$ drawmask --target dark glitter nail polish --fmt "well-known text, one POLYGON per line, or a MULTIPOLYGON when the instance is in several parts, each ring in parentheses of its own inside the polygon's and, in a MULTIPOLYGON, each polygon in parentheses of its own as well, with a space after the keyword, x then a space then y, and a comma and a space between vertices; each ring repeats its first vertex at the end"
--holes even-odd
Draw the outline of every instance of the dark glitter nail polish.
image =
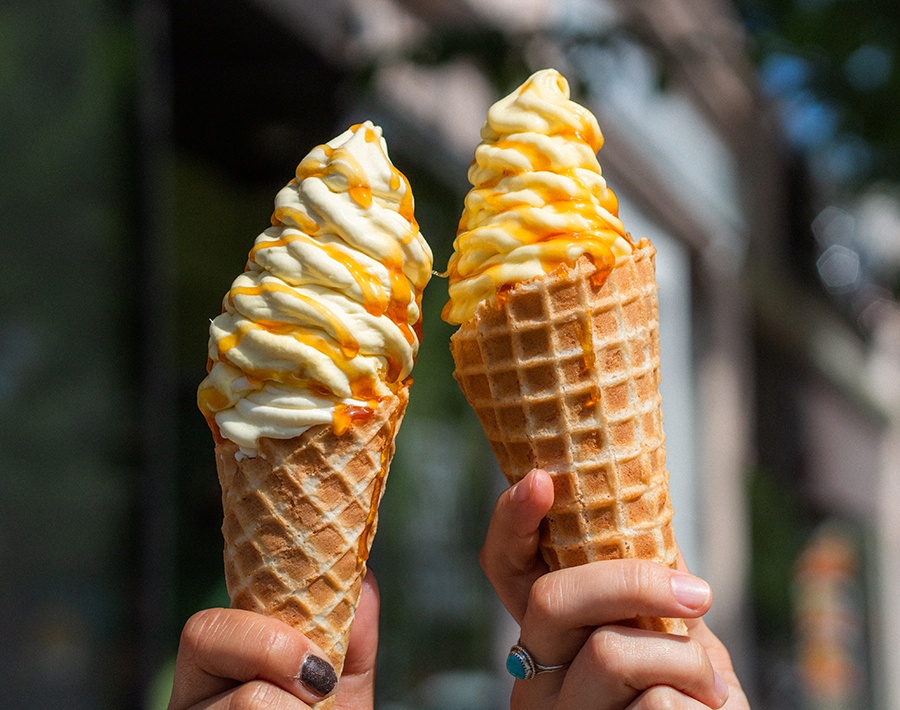
POLYGON ((334 689, 338 681, 336 673, 332 665, 323 658, 310 654, 306 658, 300 670, 299 679, 309 690, 322 697, 329 695, 334 689))

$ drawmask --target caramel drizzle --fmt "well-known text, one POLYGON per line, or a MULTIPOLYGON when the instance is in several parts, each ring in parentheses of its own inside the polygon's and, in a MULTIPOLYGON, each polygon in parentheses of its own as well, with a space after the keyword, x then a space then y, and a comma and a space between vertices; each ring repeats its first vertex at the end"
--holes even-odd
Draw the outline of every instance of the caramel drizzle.
MULTIPOLYGON (((403 272, 402 258, 398 255, 393 258, 386 258, 381 261, 389 273, 390 288, 387 294, 376 278, 350 256, 331 245, 316 243, 330 257, 338 261, 350 272, 363 294, 363 305, 367 312, 376 316, 387 315, 401 331, 409 344, 416 342, 416 333, 409 323, 409 306, 413 296, 412 286, 403 272)), ((348 193, 352 200, 363 209, 371 209, 374 199, 372 187, 368 181, 365 171, 353 154, 347 148, 324 145, 321 148, 326 158, 325 162, 309 156, 297 167, 296 181, 312 177, 324 180, 329 174, 336 173, 342 176, 348 185, 348 193)), ((389 188, 391 198, 400 195, 397 211, 410 225, 405 238, 405 243, 410 243, 418 233, 418 224, 414 216, 414 205, 412 193, 407 179, 398 169, 387 161, 390 166, 389 188)), ((379 143, 379 135, 371 128, 356 124, 351 130, 365 130, 364 139, 369 143, 379 143)), ((388 379, 395 380, 396 376, 388 379)))
MULTIPOLYGON (((339 318, 323 304, 316 300, 281 282, 268 281, 257 286, 251 287, 235 287, 230 290, 227 299, 233 307, 235 296, 265 297, 269 294, 279 293, 299 301, 309 308, 317 312, 327 323, 339 345, 340 352, 345 359, 351 359, 359 353, 359 343, 339 318)), ((273 333, 285 333, 292 334, 299 340, 298 334, 290 332, 297 326, 289 324, 259 322, 260 326, 273 333)))
MULTIPOLYGON (((369 511, 359 541, 357 555, 357 561, 360 565, 365 563, 369 557, 374 530, 377 519, 378 509, 383 492, 394 448, 393 444, 400 423, 397 417, 391 417, 390 422, 391 429, 388 444, 381 449, 380 456, 380 467, 374 483, 374 488, 369 511)), ((411 379, 407 379, 406 385, 411 384, 411 379)))
MULTIPOLYGON (((254 330, 261 330, 277 335, 285 335, 293 337, 297 342, 317 350, 328 356, 347 377, 354 399, 373 399, 375 390, 369 375, 358 373, 351 363, 355 353, 351 355, 332 339, 298 328, 292 324, 268 321, 241 320, 234 333, 220 339, 217 343, 218 359, 226 362, 228 351, 239 346, 242 339, 254 330)), ((244 374, 251 383, 256 382, 270 381, 297 387, 304 387, 326 398, 334 396, 327 388, 318 387, 300 373, 270 369, 245 370, 244 374)), ((399 373, 402 365, 394 359, 387 358, 387 373, 399 373)))
MULTIPOLYGON (((266 282, 254 287, 233 287, 226 296, 227 303, 233 307, 236 296, 263 297, 280 294, 296 298, 313 309, 327 322, 331 332, 330 337, 323 337, 292 324, 273 321, 239 321, 235 332, 217 341, 217 360, 225 361, 230 350, 239 346, 243 338, 254 330, 264 330, 275 335, 286 335, 327 355, 347 376, 353 398, 366 403, 361 405, 336 404, 332 429, 339 435, 354 424, 371 418, 377 405, 376 388, 369 375, 361 375, 351 363, 360 351, 359 342, 335 314, 323 305, 279 280, 266 282)), ((403 261, 401 251, 381 261, 389 276, 389 286, 385 287, 378 278, 337 244, 323 242, 315 238, 321 233, 321 225, 303 210, 289 206, 277 206, 271 217, 273 227, 289 227, 291 232, 282 232, 276 239, 259 239, 250 250, 247 267, 258 262, 257 257, 263 250, 289 247, 290 243, 299 241, 319 249, 326 255, 343 266, 358 285, 365 310, 375 317, 386 316, 396 325, 409 345, 421 341, 421 315, 416 323, 409 324, 410 305, 414 298, 421 314, 421 289, 417 292, 403 271, 403 261)), ((311 177, 322 179, 336 173, 345 178, 349 197, 362 209, 371 209, 376 197, 361 165, 347 148, 321 145, 326 160, 320 160, 312 153, 299 164, 290 185, 311 177)), ((410 225, 403 243, 411 243, 418 235, 412 192, 405 176, 390 164, 389 197, 396 200, 396 210, 410 225)), ((251 381, 271 381, 307 388, 326 398, 333 398, 334 394, 322 385, 310 381, 300 373, 267 370, 244 372, 251 381)), ((199 395, 200 406, 214 431, 214 413, 217 409, 217 393, 212 389, 199 395)), ((402 361, 385 353, 387 383, 397 382, 402 374, 402 361)), ((380 141, 377 132, 365 126, 364 140, 371 143, 380 141)), ((359 130, 364 127, 360 124, 351 129, 359 130)))
MULTIPOLYGON (((612 190, 593 191, 582 184, 575 172, 579 169, 600 172, 596 160, 585 161, 578 165, 557 166, 550 154, 532 142, 518 138, 511 127, 498 129, 483 145, 490 145, 491 158, 483 158, 477 153, 470 174, 475 185, 459 224, 457 242, 446 273, 451 285, 487 272, 505 260, 506 253, 497 253, 473 267, 466 265, 470 273, 460 274, 461 253, 479 248, 479 226, 495 230, 498 224, 514 241, 523 246, 547 244, 538 257, 543 271, 549 273, 562 264, 574 266, 574 260, 566 255, 569 245, 578 242, 597 263, 596 278, 605 278, 616 262, 610 246, 620 237, 631 240, 618 221, 612 222, 603 214, 604 210, 614 217, 618 217, 618 201, 612 190), (534 205, 524 200, 517 200, 507 192, 498 192, 497 187, 505 178, 531 174, 535 178, 529 188, 540 194, 542 204, 534 205), (569 178, 576 189, 575 194, 551 187, 539 178, 542 172, 551 172, 569 178), (558 222, 552 227, 529 215, 531 209, 551 212, 558 216, 569 216, 570 229, 560 228, 558 222), (511 152, 524 159, 524 163, 504 159, 511 152), (501 223, 500 217, 506 214, 510 217, 501 223)), ((564 79, 557 77, 560 98, 564 100, 566 120, 555 120, 558 115, 554 109, 550 115, 554 118, 545 135, 587 145, 593 156, 602 147, 603 137, 590 110, 569 101, 564 79)), ((542 113, 545 109, 533 76, 519 87, 515 101, 525 110, 542 113)), ((553 102, 555 110, 562 107, 558 102, 553 102)), ((444 310, 445 317, 449 312, 449 303, 444 310)))
MULTIPOLYGON (((391 457, 391 446, 382 449, 380 456, 380 467, 374 483, 374 489, 369 511, 359 541, 357 556, 358 564, 365 563, 370 555, 372 536, 377 517, 378 508, 383 492, 391 457)), ((393 438, 395 431, 390 434, 393 438)))

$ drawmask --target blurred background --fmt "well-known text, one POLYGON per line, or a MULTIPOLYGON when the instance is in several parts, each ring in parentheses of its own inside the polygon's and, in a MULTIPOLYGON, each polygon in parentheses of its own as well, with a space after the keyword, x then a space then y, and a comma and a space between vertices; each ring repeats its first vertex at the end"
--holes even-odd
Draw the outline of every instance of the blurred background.
MULTIPOLYGON (((657 244, 662 319, 663 393, 678 538, 692 569, 711 581, 717 596, 709 624, 727 643, 756 709, 900 708, 900 430, 900 66, 900 5, 876 0, 412 0, 44 0, 9 0, 0 7, 0 207, 2 232, 0 354, 0 708, 165 708, 180 628, 194 610, 227 603, 222 576, 219 493, 209 432, 195 405, 196 387, 205 373, 207 326, 257 234, 267 226, 273 198, 307 151, 367 117, 383 127, 393 160, 414 185, 417 219, 444 269, 468 184, 465 175, 488 106, 539 68, 554 66, 568 78, 575 98, 595 111, 607 140, 599 158, 628 230, 657 244)), ((480 573, 476 558, 501 478, 479 428, 451 377, 450 328, 439 320, 447 283, 435 278, 426 293, 425 338, 384 504, 372 561, 384 599, 378 707, 387 710, 491 710, 508 707, 509 680, 501 667, 515 632, 480 573)))

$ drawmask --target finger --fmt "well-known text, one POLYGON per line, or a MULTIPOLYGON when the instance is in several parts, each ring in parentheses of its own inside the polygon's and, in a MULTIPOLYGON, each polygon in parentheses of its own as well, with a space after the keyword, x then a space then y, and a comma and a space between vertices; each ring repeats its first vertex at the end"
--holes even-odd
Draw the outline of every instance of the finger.
POLYGON ((553 501, 553 484, 549 474, 535 469, 500 495, 494 510, 480 557, 481 566, 501 601, 516 621, 521 621, 526 608, 529 590, 536 579, 548 571, 539 551, 539 530, 541 521, 550 509, 553 501))
MULTIPOLYGON (((690 570, 682 554, 680 548, 678 551, 676 569, 687 574, 691 574, 690 570)), ((693 635, 692 631, 699 625, 703 623, 701 617, 697 617, 695 618, 686 618, 684 620, 689 632, 693 635)))
POLYGON ((342 674, 337 702, 337 708, 353 708, 374 707, 374 688, 379 624, 380 598, 377 583, 373 573, 370 568, 364 577, 359 603, 351 629, 348 645, 348 650, 342 674))
MULTIPOLYGON (((704 649, 699 643, 688 638, 662 634, 621 626, 608 626, 595 631, 579 653, 567 673, 559 695, 559 707, 610 710, 624 707, 633 702, 648 689, 658 686, 670 688, 711 708, 721 708, 729 695, 723 680, 716 673, 704 649)), ((647 702, 662 691, 655 691, 647 702)))
MULTIPOLYGON (((730 655, 725 647, 715 634, 710 630, 702 618, 685 619, 691 637, 699 641, 707 651, 715 669, 725 678, 728 685, 734 690, 742 692, 740 684, 734 671, 730 655)), ((679 549, 677 569, 689 573, 689 568, 679 549)))
POLYGON ((170 707, 174 710, 191 707, 203 700, 217 696, 249 681, 260 680, 275 685, 307 703, 313 703, 331 694, 337 683, 336 673, 323 652, 301 633, 281 621, 252 612, 235 609, 210 609, 196 613, 186 624, 183 630, 176 663, 175 679, 170 707))
POLYGON ((657 616, 679 618, 700 616, 707 611, 711 603, 711 590, 703 580, 645 560, 628 559, 603 561, 557 571, 540 577, 532 586, 521 626, 520 641, 542 665, 563 664, 573 659, 593 629, 603 625, 630 620, 637 616, 657 616))
POLYGON ((729 697, 741 707, 747 707, 747 702, 739 679, 734 669, 730 655, 725 646, 709 628, 702 619, 692 620, 690 631, 691 637, 698 641, 705 649, 715 670, 724 680, 729 689, 729 697))
MULTIPOLYGON (((685 619, 691 637, 697 640, 705 649, 715 670, 723 679, 729 690, 729 697, 736 706, 745 707, 749 706, 740 681, 734 669, 730 655, 726 647, 710 629, 702 618, 685 619)), ((678 569, 686 572, 690 570, 679 550, 678 561, 678 569)))
POLYGON ((627 706, 626 710, 658 710, 663 707, 669 710, 708 710, 709 706, 687 696, 673 688, 665 686, 657 686, 644 692, 631 704, 627 706))
POLYGON ((276 685, 263 681, 250 681, 220 695, 192 706, 189 710, 233 710, 237 708, 264 708, 268 710, 310 710, 311 706, 276 685))

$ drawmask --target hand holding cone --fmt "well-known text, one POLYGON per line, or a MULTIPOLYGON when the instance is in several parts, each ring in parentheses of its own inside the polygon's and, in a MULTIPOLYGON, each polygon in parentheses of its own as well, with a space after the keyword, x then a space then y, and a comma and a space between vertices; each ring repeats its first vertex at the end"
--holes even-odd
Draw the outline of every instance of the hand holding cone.
MULTIPOLYGON (((397 434, 407 405, 410 374, 419 347, 422 292, 431 275, 432 256, 413 216, 412 193, 404 176, 390 162, 380 129, 366 121, 312 151, 298 166, 296 177, 278 193, 271 227, 257 237, 243 274, 237 277, 223 302, 223 312, 210 325, 209 374, 199 387, 198 402, 213 432, 223 501, 226 581, 233 606, 276 616, 302 631, 323 649, 340 674, 397 434)), ((333 698, 319 705, 331 708, 333 698)))

